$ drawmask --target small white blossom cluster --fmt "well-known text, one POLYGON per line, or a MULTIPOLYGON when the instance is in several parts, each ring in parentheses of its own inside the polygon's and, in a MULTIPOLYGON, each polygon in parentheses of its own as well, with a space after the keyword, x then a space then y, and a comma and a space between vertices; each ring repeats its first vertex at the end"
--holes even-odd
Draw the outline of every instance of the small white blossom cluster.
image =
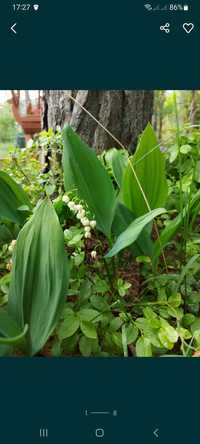
POLYGON ((68 208, 74 213, 76 217, 80 222, 83 225, 85 234, 84 235, 85 238, 91 238, 91 230, 95 228, 96 226, 96 221, 94 220, 89 220, 86 215, 86 211, 85 210, 81 204, 77 204, 72 201, 66 193, 62 198, 63 202, 67 204, 68 208))
POLYGON ((12 241, 9 246, 8 249, 8 251, 12 253, 16 244, 16 240, 12 240, 12 241))
POLYGON ((95 260, 97 257, 97 253, 94 249, 92 252, 91 250, 90 256, 91 254, 91 258, 95 260))

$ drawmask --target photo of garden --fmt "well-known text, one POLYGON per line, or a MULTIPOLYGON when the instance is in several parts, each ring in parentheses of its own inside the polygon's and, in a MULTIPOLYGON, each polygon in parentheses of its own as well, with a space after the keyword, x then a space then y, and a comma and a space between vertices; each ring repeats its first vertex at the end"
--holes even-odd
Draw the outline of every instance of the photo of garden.
POLYGON ((27 356, 46 357, 200 357, 200 105, 200 91, 92 90, 0 90, 0 356, 21 357, 27 356))

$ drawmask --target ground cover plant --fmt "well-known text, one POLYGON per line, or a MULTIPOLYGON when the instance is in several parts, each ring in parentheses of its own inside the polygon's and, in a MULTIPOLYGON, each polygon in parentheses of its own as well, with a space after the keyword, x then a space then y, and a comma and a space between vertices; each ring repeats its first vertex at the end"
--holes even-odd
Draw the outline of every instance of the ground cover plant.
POLYGON ((154 127, 149 122, 139 137, 135 153, 129 152, 125 147, 111 148, 98 155, 70 126, 41 133, 23 150, 10 147, 8 156, 1 160, 0 168, 0 356, 103 356, 146 357, 177 356, 190 357, 200 355, 200 294, 199 283, 200 271, 199 226, 200 204, 200 131, 197 125, 180 124, 176 94, 172 94, 165 107, 173 106, 175 117, 171 131, 166 131, 164 141, 159 144, 154 127), (50 167, 46 170, 40 159, 41 147, 48 156, 50 167))

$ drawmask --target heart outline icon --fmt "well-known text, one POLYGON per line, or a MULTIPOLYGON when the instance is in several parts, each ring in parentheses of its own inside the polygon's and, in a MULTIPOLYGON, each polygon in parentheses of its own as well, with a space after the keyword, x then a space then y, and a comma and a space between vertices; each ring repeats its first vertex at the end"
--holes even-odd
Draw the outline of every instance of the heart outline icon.
POLYGON ((183 26, 184 31, 188 34, 192 32, 191 31, 194 29, 194 24, 192 23, 184 23, 183 26))

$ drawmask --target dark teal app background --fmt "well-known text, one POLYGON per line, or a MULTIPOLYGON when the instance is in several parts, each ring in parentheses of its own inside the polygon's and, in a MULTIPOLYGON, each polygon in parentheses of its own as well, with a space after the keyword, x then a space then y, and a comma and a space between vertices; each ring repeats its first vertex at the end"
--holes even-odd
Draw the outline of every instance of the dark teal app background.
MULTIPOLYGON (((147 11, 144 7, 145 2, 140 0, 134 1, 117 2, 112 0, 95 3, 91 1, 81 2, 60 2, 40 0, 38 11, 24 12, 13 12, 12 2, 4 2, 1 6, 0 28, 1 38, 1 71, 0 76, 1 88, 10 88, 11 83, 16 88, 34 88, 44 89, 55 88, 96 89, 100 88, 107 89, 125 88, 130 89, 197 89, 199 85, 199 75, 197 54, 199 49, 200 15, 200 4, 196 1, 187 2, 190 8, 188 12, 182 11, 147 11), (182 27, 184 22, 191 22, 196 26, 191 34, 186 34, 182 27), (170 35, 160 31, 160 27, 166 23, 170 21, 171 29, 170 35), (17 35, 13 33, 9 28, 16 22, 17 35)), ((172 3, 162 0, 158 3, 154 0, 151 5, 163 7, 172 3)))
POLYGON ((7 443, 16 442, 33 444, 43 442, 52 443, 85 443, 102 442, 107 444, 114 443, 159 443, 180 442, 184 443, 193 442, 198 442, 198 420, 199 416, 198 405, 199 360, 179 359, 113 359, 101 359, 35 359, 1 360, 1 378, 3 382, 1 388, 1 441, 7 443), (85 411, 109 411, 110 415, 86 415, 85 411), (103 428, 105 435, 102 439, 95 437, 95 431, 103 428), (40 429, 48 432, 48 438, 40 438, 40 429), (112 415, 113 410, 117 410, 117 416, 112 415))

